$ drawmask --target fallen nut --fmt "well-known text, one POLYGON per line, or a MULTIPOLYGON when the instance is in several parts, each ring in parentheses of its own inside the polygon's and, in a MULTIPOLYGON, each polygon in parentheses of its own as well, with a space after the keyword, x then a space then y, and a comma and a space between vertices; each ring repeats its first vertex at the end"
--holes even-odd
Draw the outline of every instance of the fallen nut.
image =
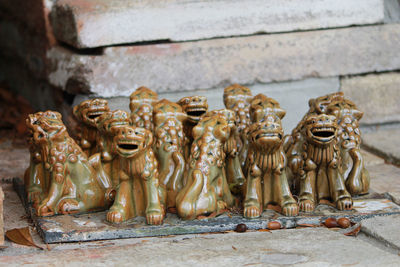
POLYGON ((269 223, 268 221, 267 227, 268 229, 273 230, 281 229, 281 225, 280 222, 276 221, 270 221, 269 223))
POLYGON ((349 219, 344 217, 343 218, 339 218, 337 221, 337 224, 342 228, 347 228, 351 226, 351 223, 349 219))
POLYGON ((337 227, 339 226, 337 222, 336 218, 330 217, 332 218, 328 218, 324 221, 324 225, 328 228, 332 228, 337 227))

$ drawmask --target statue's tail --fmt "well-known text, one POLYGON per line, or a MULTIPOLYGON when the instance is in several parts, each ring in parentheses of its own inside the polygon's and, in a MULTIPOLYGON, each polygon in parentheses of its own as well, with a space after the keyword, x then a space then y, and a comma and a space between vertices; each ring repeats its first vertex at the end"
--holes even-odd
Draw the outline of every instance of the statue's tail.
POLYGON ((177 210, 178 214, 182 219, 187 220, 193 219, 197 216, 196 211, 196 204, 202 190, 204 181, 202 172, 198 169, 196 169, 191 172, 190 178, 189 176, 187 183, 183 189, 179 193, 176 200, 177 210))

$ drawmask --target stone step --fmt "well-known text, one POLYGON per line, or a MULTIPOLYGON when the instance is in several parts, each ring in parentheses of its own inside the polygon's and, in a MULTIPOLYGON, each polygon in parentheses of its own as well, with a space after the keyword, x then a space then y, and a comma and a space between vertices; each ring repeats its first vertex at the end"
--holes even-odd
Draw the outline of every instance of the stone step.
POLYGON ((377 72, 400 69, 400 24, 386 24, 388 25, 357 27, 315 31, 219 39, 191 42, 129 46, 107 47, 98 55, 82 55, 61 47, 53 47, 47 55, 53 67, 49 76, 50 82, 54 85, 75 93, 79 91, 89 92, 105 97, 128 96, 135 88, 144 85, 158 92, 183 91, 223 87, 233 83, 248 84, 298 80, 310 77, 331 77, 343 75, 377 72))
MULTIPOLYGON (((304 0, 300 1, 286 0, 216 0, 212 1, 170 0, 155 1, 149 0, 140 1, 78 0, 60 0, 55 3, 51 17, 53 27, 57 39, 78 48, 98 47, 119 44, 159 40, 181 41, 206 39, 220 37, 247 35, 262 33, 270 33, 329 28, 381 23, 385 21, 385 0, 304 0)), ((392 13, 386 11, 387 15, 393 17, 392 13)))
POLYGON ((354 101, 361 110, 365 112, 361 122, 365 124, 380 124, 385 123, 400 122, 400 73, 394 72, 392 73, 371 74, 364 76, 360 76, 346 77, 341 80, 341 89, 347 97, 354 101))

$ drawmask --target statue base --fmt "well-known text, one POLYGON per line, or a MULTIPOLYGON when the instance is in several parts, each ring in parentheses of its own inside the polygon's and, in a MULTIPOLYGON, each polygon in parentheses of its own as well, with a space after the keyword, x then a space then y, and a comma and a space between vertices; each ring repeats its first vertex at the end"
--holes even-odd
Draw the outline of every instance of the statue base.
POLYGON ((293 228, 304 225, 311 226, 318 226, 329 217, 336 217, 334 218, 346 217, 355 222, 358 222, 364 219, 376 216, 382 216, 396 214, 400 214, 400 207, 394 203, 384 195, 373 193, 357 198, 353 198, 354 203, 352 211, 339 211, 330 205, 320 204, 313 213, 301 213, 295 217, 287 217, 272 210, 264 211, 261 217, 254 219, 247 219, 238 211, 227 212, 219 216, 212 218, 198 219, 190 221, 183 221, 175 214, 167 213, 162 226, 155 226, 147 225, 144 217, 137 217, 120 224, 113 224, 106 221, 106 211, 91 213, 68 215, 60 215, 48 217, 39 217, 35 215, 34 210, 26 201, 24 188, 22 180, 18 178, 13 178, 13 187, 20 197, 25 208, 35 225, 38 231, 45 243, 76 242, 126 238, 147 237, 190 234, 195 234, 231 231, 235 229, 238 224, 245 224, 249 230, 255 230, 266 229, 269 221, 277 221, 281 223, 282 228, 293 228))

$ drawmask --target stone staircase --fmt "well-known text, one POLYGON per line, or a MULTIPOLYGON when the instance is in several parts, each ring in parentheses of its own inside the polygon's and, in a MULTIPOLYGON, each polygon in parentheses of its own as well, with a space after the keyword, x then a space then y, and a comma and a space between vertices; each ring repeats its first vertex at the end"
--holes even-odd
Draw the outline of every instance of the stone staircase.
POLYGON ((66 109, 87 97, 110 97, 110 107, 128 109, 127 96, 138 87, 144 85, 158 92, 161 96, 176 100, 186 95, 200 94, 208 96, 211 108, 222 108, 222 90, 227 84, 238 83, 249 86, 254 94, 262 92, 277 99, 288 112, 283 122, 286 131, 290 131, 307 109, 307 102, 309 98, 340 90, 357 103, 366 113, 362 123, 369 125, 398 122, 400 117, 399 92, 400 68, 400 6, 398 0, 216 0, 212 1, 170 0, 151 1, 97 0, 43 0, 39 1, 5 0, 0 3, 0 59, 0 80, 29 99, 40 109, 49 108, 66 109))

